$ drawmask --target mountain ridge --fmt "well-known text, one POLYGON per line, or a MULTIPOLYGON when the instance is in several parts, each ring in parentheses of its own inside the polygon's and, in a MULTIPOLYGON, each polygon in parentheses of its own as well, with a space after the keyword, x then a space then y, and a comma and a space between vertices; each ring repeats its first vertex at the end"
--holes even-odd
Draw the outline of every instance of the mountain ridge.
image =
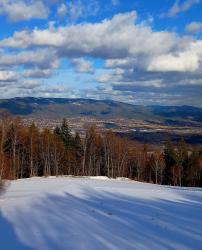
POLYGON ((173 122, 185 122, 202 123, 202 108, 184 105, 182 106, 175 106, 151 105, 147 106, 139 105, 135 105, 117 101, 111 100, 102 100, 78 98, 54 98, 32 97, 16 97, 14 98, 0 99, 0 110, 3 111, 4 110, 15 116, 28 117, 42 118, 53 119, 60 119, 66 117, 76 117, 80 116, 97 118, 106 119, 118 118, 133 119, 154 121, 173 122))

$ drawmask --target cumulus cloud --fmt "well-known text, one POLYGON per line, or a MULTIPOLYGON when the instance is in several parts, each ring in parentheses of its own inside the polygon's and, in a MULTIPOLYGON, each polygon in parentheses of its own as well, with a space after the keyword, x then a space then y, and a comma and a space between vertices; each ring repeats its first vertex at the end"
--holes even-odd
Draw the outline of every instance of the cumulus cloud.
MULTIPOLYGON (((60 27, 56 29, 54 27, 42 30, 36 29, 31 32, 27 31, 14 32, 14 36, 0 41, 0 47, 23 48, 48 47, 53 49, 59 58, 75 58, 73 62, 81 67, 89 69, 89 65, 81 59, 78 60, 79 57, 87 56, 106 59, 106 67, 113 68, 117 67, 122 68, 142 69, 150 71, 193 71, 198 69, 200 65, 200 51, 195 48, 194 41, 181 38, 174 33, 166 32, 154 32, 148 25, 142 24, 135 24, 137 13, 135 11, 128 13, 115 15, 111 20, 105 20, 100 23, 93 24, 89 23, 74 25, 60 27), (187 56, 192 59, 188 61, 186 59, 187 56)), ((35 57, 45 65, 43 53, 40 56, 32 54, 26 57, 28 62, 32 62, 35 57)), ((21 53, 14 61, 21 62, 24 57, 21 53)), ((9 58, 5 57, 3 61, 8 64, 9 58)), ((197 46, 202 47, 199 42, 197 46)), ((53 60, 45 60, 53 62, 53 60)))
POLYGON ((185 12, 189 10, 193 5, 201 3, 200 2, 200 0, 185 0, 181 3, 180 4, 180 0, 176 0, 174 4, 166 14, 164 14, 164 16, 171 17, 173 17, 182 12, 185 12))
POLYGON ((23 72, 23 76, 27 78, 50 78, 53 74, 53 73, 51 69, 40 69, 37 68, 33 69, 27 70, 23 72))
POLYGON ((130 56, 135 56, 143 54, 146 55, 157 55, 160 53, 166 53, 174 49, 179 41, 178 37, 174 33, 164 32, 153 32, 149 26, 141 25, 135 25, 136 16, 137 16, 135 11, 124 14, 117 14, 110 20, 105 20, 100 23, 93 24, 89 23, 60 27, 54 30, 50 29, 40 30, 36 29, 31 32, 25 31, 15 32, 12 37, 0 41, 0 46, 3 47, 19 48, 42 47, 48 46, 58 49, 58 52, 65 56, 71 57, 87 56, 91 56, 105 59, 116 58, 124 58, 130 56))
POLYGON ((58 58, 53 50, 47 49, 43 49, 45 50, 26 51, 15 54, 3 54, 1 51, 0 62, 0 66, 21 66, 23 65, 31 67, 33 66, 37 66, 37 67, 42 69, 57 68, 59 64, 58 58))
MULTIPOLYGON (((46 29, 35 29, 31 31, 26 30, 15 32, 12 37, 9 37, 0 41, 0 47, 7 52, 7 48, 16 49, 15 53, 1 52, 0 61, 0 66, 5 67, 15 67, 23 65, 26 69, 22 75, 26 78, 46 78, 50 76, 59 65, 60 59, 66 59, 74 66, 77 73, 93 73, 92 63, 94 59, 101 59, 105 64, 101 71, 96 70, 94 78, 103 87, 96 90, 92 89, 88 91, 89 96, 99 96, 123 100, 138 101, 146 95, 147 88, 150 100, 163 101, 163 96, 166 103, 171 97, 174 86, 178 92, 173 98, 177 98, 182 101, 184 97, 189 96, 188 91, 183 93, 180 88, 188 89, 188 85, 193 87, 188 90, 201 87, 202 81, 202 41, 198 39, 182 37, 173 32, 163 31, 154 31, 147 22, 137 23, 137 13, 134 11, 129 13, 119 14, 110 19, 106 19, 101 22, 95 23, 67 24, 69 25, 56 27, 52 24, 46 29)), ((37 87, 37 91, 43 94, 43 89, 37 87)), ((195 102, 199 101, 198 93, 195 97, 195 102)))
POLYGON ((17 80, 18 78, 18 74, 16 72, 12 71, 0 70, 0 82, 12 82, 17 80))
POLYGON ((73 66, 74 66, 77 73, 94 73, 94 68, 93 70, 92 64, 91 62, 82 58, 74 58, 76 59, 72 59, 71 62, 73 66))
POLYGON ((202 22, 192 22, 186 26, 185 30, 190 33, 197 33, 202 31, 202 22))
POLYGON ((9 20, 14 21, 12 22, 22 21, 26 21, 34 18, 38 19, 42 19, 47 18, 49 13, 49 9, 47 7, 42 1, 37 1, 29 2, 21 0, 20 1, 2 0, 1 0, 0 5, 0 14, 3 14, 7 16, 9 20))
POLYGON ((158 71, 162 72, 167 71, 191 72, 193 72, 197 71, 200 67, 201 63, 202 49, 202 41, 197 41, 199 42, 192 42, 187 50, 174 54, 161 55, 161 56, 154 58, 153 59, 150 64, 148 68, 149 71, 158 71))

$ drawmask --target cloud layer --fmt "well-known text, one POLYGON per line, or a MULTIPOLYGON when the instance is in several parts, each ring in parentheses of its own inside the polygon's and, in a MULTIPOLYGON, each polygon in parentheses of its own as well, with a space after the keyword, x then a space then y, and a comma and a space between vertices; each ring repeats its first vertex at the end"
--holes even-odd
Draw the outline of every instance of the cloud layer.
MULTIPOLYGON (((88 88, 80 92, 76 90, 68 91, 73 96, 81 96, 101 98, 112 98, 118 100, 125 100, 134 103, 144 102, 153 103, 189 104, 194 100, 194 105, 201 105, 200 95, 202 86, 202 40, 193 37, 181 36, 174 32, 154 30, 148 22, 138 22, 136 10, 127 13, 117 14, 109 19, 105 19, 100 22, 70 23, 59 25, 50 24, 48 28, 42 28, 26 29, 14 32, 12 36, 0 40, 0 82, 17 82, 10 93, 18 92, 23 95, 29 94, 34 95, 48 95, 66 96, 66 89, 63 84, 58 86, 58 92, 54 86, 48 90, 42 83, 43 79, 51 78, 60 67, 62 62, 67 62, 77 74, 89 74, 91 78, 98 85, 94 89, 88 88), (101 65, 96 69, 95 62, 101 60, 101 65)), ((31 7, 32 11, 21 17, 25 20, 32 18, 45 18, 49 13, 42 1, 32 2, 32 6, 20 1, 18 7, 14 8, 15 12, 8 12, 10 6, 15 3, 8 1, 2 1, 3 7, 2 12, 7 13, 9 19, 15 21, 20 20, 16 12, 20 14, 20 9, 31 7), (34 10, 40 5, 41 11, 38 17, 34 10)), ((168 13, 170 17, 187 10, 199 2, 195 0, 188 0, 181 3, 178 0, 168 13)), ((77 8, 69 2, 69 4, 59 3, 57 13, 61 19, 69 12, 72 20, 78 18, 79 10, 74 11, 70 8, 77 8)), ((200 23, 187 25, 186 30, 194 33, 200 31, 200 23)), ((115 5, 120 3, 117 1, 111 1, 115 5)), ((85 15, 83 11, 81 6, 82 15, 85 15)), ((6 89, 5 84, 1 87, 6 89)))

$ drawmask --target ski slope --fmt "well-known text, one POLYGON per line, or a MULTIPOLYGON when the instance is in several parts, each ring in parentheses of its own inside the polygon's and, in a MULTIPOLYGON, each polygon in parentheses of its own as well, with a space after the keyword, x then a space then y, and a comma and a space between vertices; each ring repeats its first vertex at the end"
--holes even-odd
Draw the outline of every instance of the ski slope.
POLYGON ((5 250, 19 249, 20 250, 30 249, 45 250, 113 250, 152 249, 156 250, 171 249, 183 250, 190 249, 202 249, 202 190, 198 188, 184 188, 160 186, 151 184, 147 184, 126 180, 112 180, 105 178, 83 178, 59 177, 57 178, 34 178, 14 181, 8 186, 7 190, 0 198, 0 249, 5 250))

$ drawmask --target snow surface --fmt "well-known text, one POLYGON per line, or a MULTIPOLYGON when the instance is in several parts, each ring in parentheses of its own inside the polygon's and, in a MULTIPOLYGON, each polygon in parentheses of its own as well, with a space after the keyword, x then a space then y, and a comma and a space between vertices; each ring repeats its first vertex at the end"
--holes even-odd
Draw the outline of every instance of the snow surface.
POLYGON ((69 177, 61 178, 35 178, 12 181, 7 190, 0 198, 0 249, 5 250, 19 249, 56 250, 105 250, 152 249, 156 250, 161 249, 175 249, 179 250, 194 249, 202 249, 202 190, 198 188, 188 188, 168 187, 142 183, 125 180, 111 180, 103 177, 93 178, 73 178, 69 177))

